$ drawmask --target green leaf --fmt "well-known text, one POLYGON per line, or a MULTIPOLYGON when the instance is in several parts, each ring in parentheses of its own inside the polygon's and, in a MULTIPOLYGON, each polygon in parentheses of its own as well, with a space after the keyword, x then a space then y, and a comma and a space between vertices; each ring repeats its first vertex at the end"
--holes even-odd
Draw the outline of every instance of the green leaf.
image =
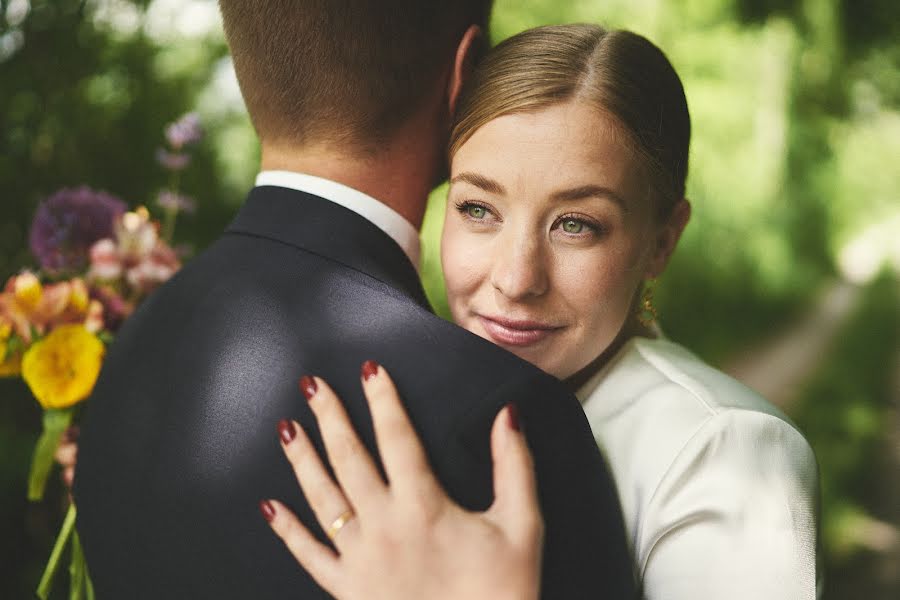
POLYGON ((6 351, 8 356, 16 354, 20 351, 25 349, 26 345, 22 339, 15 333, 11 333, 6 342, 6 351))
POLYGON ((72 408, 64 409, 49 409, 44 411, 43 418, 43 431, 35 446, 28 484, 28 499, 32 501, 38 501, 42 499, 49 474, 54 462, 54 455, 62 435, 71 422, 74 412, 72 408))

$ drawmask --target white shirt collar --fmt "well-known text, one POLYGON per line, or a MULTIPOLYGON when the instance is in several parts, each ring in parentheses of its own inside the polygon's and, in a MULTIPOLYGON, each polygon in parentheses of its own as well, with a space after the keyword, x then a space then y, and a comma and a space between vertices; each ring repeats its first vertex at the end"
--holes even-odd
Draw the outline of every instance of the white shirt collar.
POLYGON ((393 239, 403 250, 418 271, 419 266, 420 246, 419 232, 412 224, 397 212, 382 202, 362 192, 331 180, 297 172, 269 170, 260 172, 256 179, 255 186, 277 186, 297 190, 318 196, 333 202, 358 214, 375 225, 393 239))

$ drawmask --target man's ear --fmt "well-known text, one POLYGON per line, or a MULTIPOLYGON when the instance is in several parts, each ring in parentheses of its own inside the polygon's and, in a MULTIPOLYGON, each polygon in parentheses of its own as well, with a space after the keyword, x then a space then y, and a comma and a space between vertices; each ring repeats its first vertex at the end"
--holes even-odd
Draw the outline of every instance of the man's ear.
POLYGON ((484 34, 481 28, 476 25, 471 25, 463 35, 457 47, 448 83, 448 104, 451 118, 455 114, 459 98, 463 85, 469 78, 479 55, 482 51, 485 42, 483 38, 484 34))
POLYGON ((647 271, 647 278, 657 278, 662 274, 691 216, 691 205, 687 199, 681 199, 674 206, 665 224, 660 227, 655 240, 654 250, 647 271))

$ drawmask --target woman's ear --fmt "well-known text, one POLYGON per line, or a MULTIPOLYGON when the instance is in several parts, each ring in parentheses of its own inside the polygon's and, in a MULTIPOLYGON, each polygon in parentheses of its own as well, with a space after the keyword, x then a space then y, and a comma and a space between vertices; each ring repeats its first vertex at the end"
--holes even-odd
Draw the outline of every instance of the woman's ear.
POLYGON ((654 250, 647 271, 647 278, 657 278, 663 273, 691 216, 691 205, 687 199, 683 198, 675 204, 666 222, 660 227, 655 240, 654 250))
POLYGON ((469 78, 477 60, 482 51, 484 42, 482 29, 476 25, 471 25, 463 35, 457 47, 452 66, 447 88, 449 110, 451 119, 456 111, 460 94, 464 84, 469 78))

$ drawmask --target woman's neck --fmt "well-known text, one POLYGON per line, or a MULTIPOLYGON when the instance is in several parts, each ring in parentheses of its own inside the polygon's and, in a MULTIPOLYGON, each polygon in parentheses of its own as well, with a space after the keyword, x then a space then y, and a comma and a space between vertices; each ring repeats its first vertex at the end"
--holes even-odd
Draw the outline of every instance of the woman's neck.
POLYGON ((628 341, 635 337, 654 338, 658 336, 652 328, 644 325, 635 318, 628 320, 610 345, 597 357, 586 366, 571 376, 565 379, 564 383, 571 392, 575 393, 584 385, 611 360, 628 341))

